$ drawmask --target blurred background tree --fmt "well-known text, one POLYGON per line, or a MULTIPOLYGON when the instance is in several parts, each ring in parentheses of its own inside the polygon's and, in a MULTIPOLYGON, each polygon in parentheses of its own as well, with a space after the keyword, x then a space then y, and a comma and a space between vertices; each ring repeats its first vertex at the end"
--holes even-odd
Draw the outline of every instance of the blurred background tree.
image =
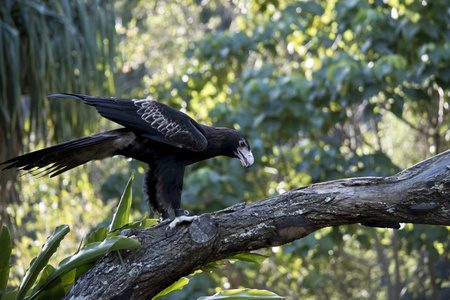
MULTIPOLYGON (((54 91, 68 91, 84 93, 114 94, 115 45, 118 41, 115 29, 115 17, 112 3, 107 1, 28 1, 4 0, 0 8, 0 142, 2 146, 0 161, 59 142, 97 130, 95 121, 96 113, 79 103, 59 101, 47 101, 44 94, 54 91)), ((76 223, 81 231, 71 243, 79 243, 80 237, 98 223, 100 213, 85 208, 97 207, 88 175, 80 170, 53 180, 42 178, 35 183, 31 177, 19 182, 19 177, 14 169, 0 172, 0 223, 9 227, 15 237, 17 266, 13 271, 14 276, 23 275, 32 257, 38 253, 40 246, 56 225, 69 222, 76 223)), ((66 249, 67 253, 74 252, 72 248, 66 249)))
MULTIPOLYGON (((190 167, 186 172, 183 200, 187 208, 198 214, 217 210, 242 201, 255 201, 315 182, 358 176, 387 176, 428 157, 448 149, 450 145, 449 99, 450 95, 450 16, 446 1, 228 1, 176 1, 84 1, 49 3, 11 1, 2 11, 1 25, 16 28, 17 34, 6 35, 13 29, 2 30, 2 50, 12 36, 18 36, 17 49, 31 49, 18 57, 18 52, 2 52, 2 65, 22 75, 7 76, 2 73, 2 113, 17 122, 13 127, 3 126, 2 142, 11 139, 16 145, 10 154, 45 146, 52 140, 62 141, 108 128, 112 125, 75 103, 64 101, 50 103, 41 96, 49 92, 101 93, 106 96, 142 98, 150 96, 188 113, 200 122, 239 129, 249 138, 257 162, 249 171, 238 167, 239 162, 220 158, 190 167), (21 99, 31 98, 31 78, 10 92, 3 81, 19 82, 28 76, 39 81, 35 104, 31 106, 21 99), (38 72, 25 71, 37 61, 48 60, 28 39, 47 50, 52 49, 52 63, 38 72), (49 23, 47 31, 27 31, 18 25, 36 21, 36 14, 49 23), (75 40, 89 39, 95 45, 88 52, 83 41, 77 49, 75 40), (63 15, 73 21, 49 22, 56 18, 53 14, 63 15), (63 67, 66 58, 74 64, 82 60, 81 67, 63 67), (63 49, 65 35, 73 44, 63 49), (17 68, 10 67, 15 60, 25 65, 17 68), (47 39, 38 39, 40 32, 47 32, 47 39), (54 84, 65 77, 69 83, 54 84)), ((197 275, 186 288, 166 299, 190 299, 226 288, 248 287, 269 289, 289 299, 445 299, 450 297, 449 228, 406 224, 399 230, 369 228, 356 225, 325 229, 291 244, 261 251, 270 256, 260 267, 236 261, 213 273, 197 275)), ((115 203, 107 200, 119 196, 131 172, 135 172, 139 183, 145 168, 140 163, 112 159, 80 168, 55 179, 25 177, 21 184, 20 201, 9 201, 8 211, 18 226, 15 277, 23 274, 33 254, 45 240, 45 235, 60 223, 74 224, 73 245, 66 250, 73 253, 81 236, 102 221, 115 203)), ((133 199, 136 219, 148 213, 140 192, 133 199)))

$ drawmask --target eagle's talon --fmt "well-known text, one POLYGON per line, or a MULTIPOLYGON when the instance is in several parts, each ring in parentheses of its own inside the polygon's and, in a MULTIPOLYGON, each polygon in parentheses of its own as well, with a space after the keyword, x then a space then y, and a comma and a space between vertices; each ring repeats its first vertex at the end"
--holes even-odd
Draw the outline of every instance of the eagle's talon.
POLYGON ((160 215, 160 217, 158 221, 157 220, 158 224, 162 224, 166 223, 170 221, 170 216, 168 212, 162 212, 160 215))
POLYGON ((175 228, 178 225, 182 223, 187 222, 191 223, 199 218, 198 216, 190 216, 182 215, 184 216, 179 216, 175 217, 173 221, 167 226, 166 230, 171 230, 175 228))
POLYGON ((167 223, 171 221, 170 219, 166 219, 160 218, 161 219, 157 220, 158 224, 163 224, 167 223))

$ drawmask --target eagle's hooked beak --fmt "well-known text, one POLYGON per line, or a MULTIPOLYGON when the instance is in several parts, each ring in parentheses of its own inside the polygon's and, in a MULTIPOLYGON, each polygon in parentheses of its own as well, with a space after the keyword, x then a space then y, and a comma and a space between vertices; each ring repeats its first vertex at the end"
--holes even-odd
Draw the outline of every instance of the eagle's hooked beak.
POLYGON ((251 150, 246 147, 238 147, 237 150, 237 156, 240 160, 243 166, 248 168, 249 167, 254 163, 254 158, 252 153, 251 150))

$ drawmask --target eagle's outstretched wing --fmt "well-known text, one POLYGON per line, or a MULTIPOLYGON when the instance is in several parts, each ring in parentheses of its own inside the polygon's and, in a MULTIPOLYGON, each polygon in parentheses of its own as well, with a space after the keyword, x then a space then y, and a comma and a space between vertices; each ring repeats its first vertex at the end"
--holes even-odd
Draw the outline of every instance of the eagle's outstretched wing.
POLYGON ((160 102, 153 100, 139 99, 123 99, 99 97, 76 94, 52 94, 46 95, 50 98, 69 98, 82 100, 87 104, 94 106, 100 114, 104 117, 124 126, 141 132, 141 135, 147 138, 181 148, 197 152, 203 151, 207 147, 208 143, 201 125, 185 114, 160 102))

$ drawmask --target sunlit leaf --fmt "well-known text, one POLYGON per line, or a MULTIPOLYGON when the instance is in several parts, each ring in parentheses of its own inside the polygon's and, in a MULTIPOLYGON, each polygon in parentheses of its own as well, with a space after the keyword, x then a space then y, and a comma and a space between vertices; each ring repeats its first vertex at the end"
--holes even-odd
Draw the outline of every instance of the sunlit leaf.
POLYGON ((178 290, 180 290, 186 285, 189 283, 189 279, 185 277, 182 277, 170 286, 165 289, 152 298, 152 300, 155 300, 160 299, 169 294, 178 290))
POLYGON ((240 253, 230 257, 226 258, 228 260, 239 260, 254 263, 258 264, 261 263, 269 257, 267 256, 252 252, 247 252, 245 253, 240 253))
POLYGON ((266 290, 248 289, 234 289, 232 290, 227 290, 221 291, 217 293, 212 296, 206 296, 198 298, 198 300, 217 300, 221 299, 236 300, 240 300, 251 299, 255 300, 276 299, 285 299, 272 292, 266 290))
POLYGON ((117 229, 122 227, 128 223, 131 204, 132 202, 132 184, 134 176, 133 174, 129 180, 123 194, 122 195, 113 217, 112 221, 109 227, 109 233, 117 229))

